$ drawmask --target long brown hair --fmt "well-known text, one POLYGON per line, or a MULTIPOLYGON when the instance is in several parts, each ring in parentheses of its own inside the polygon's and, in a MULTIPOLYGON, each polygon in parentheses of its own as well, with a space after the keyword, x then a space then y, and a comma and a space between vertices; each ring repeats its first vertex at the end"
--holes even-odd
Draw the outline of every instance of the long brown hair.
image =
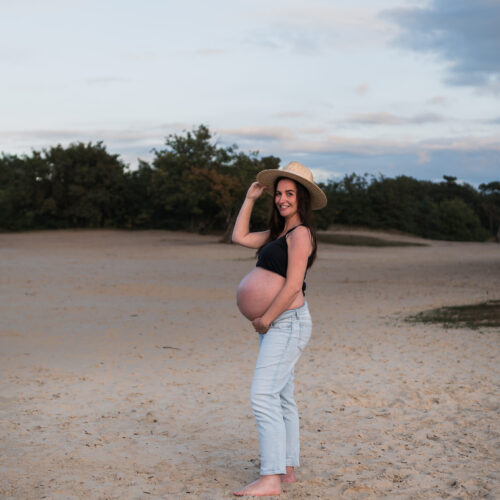
POLYGON ((273 200, 269 221, 270 236, 267 242, 277 239, 284 229, 285 223, 285 218, 281 216, 275 202, 275 195, 278 183, 283 179, 292 180, 296 186, 297 198, 297 210, 302 224, 308 228, 311 234, 313 249, 310 258, 310 264, 307 268, 311 267, 315 260, 317 251, 316 226, 315 228, 313 213, 312 214, 310 195, 308 190, 298 182, 287 177, 279 177, 274 181, 273 200))

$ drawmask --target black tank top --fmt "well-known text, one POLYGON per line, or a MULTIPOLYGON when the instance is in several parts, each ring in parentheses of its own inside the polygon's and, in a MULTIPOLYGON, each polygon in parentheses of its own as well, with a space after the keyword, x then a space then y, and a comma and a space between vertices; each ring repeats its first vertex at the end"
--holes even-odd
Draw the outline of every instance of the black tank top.
MULTIPOLYGON (((268 243, 261 248, 258 253, 258 258, 256 266, 278 274, 285 278, 288 264, 288 256, 287 235, 298 227, 305 225, 303 224, 299 224, 288 231, 282 236, 268 243)), ((309 256, 307 266, 308 269, 311 265, 312 257, 309 256)), ((302 287, 303 294, 306 289, 306 284, 304 280, 302 287)))

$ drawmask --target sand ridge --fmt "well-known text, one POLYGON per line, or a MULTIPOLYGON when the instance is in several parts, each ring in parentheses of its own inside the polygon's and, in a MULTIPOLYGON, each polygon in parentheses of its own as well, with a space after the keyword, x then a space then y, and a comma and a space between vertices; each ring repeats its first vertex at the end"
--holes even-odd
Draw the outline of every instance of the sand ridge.
MULTIPOLYGON (((55 498, 126 499, 161 498, 231 498, 231 492, 258 476, 258 442, 248 396, 257 350, 256 336, 235 305, 235 287, 254 264, 254 251, 217 242, 217 237, 162 231, 49 231, 0 235, 0 497, 18 499, 55 498)), ((429 247, 369 248, 321 245, 317 262, 309 272, 307 296, 314 322, 312 339, 297 367, 296 392, 301 418, 302 465, 297 472, 299 483, 285 486, 282 498, 472 498, 500 498, 500 378, 499 371, 500 331, 491 328, 475 331, 405 323, 405 316, 428 308, 499 298, 500 252, 497 244, 432 242, 429 247)))

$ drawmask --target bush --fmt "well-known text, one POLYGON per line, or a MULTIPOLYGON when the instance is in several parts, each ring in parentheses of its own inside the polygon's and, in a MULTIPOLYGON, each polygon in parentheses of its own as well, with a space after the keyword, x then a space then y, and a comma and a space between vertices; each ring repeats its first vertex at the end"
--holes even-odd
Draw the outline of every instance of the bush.
POLYGON ((457 241, 485 241, 489 236, 487 231, 482 226, 478 216, 473 211, 462 199, 456 198, 455 199, 442 201, 439 205, 436 205, 432 211, 430 219, 429 237, 436 239, 452 240, 457 241))

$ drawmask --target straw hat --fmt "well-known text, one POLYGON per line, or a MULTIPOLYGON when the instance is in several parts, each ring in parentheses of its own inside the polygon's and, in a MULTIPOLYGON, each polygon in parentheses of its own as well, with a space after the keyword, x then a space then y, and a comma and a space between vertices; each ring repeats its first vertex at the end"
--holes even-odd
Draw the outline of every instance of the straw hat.
POLYGON ((312 172, 305 166, 297 162, 292 161, 287 166, 282 169, 270 169, 261 171, 257 175, 257 181, 272 189, 273 189, 275 180, 280 177, 289 178, 299 183, 307 189, 311 197, 311 208, 314 210, 320 209, 325 207, 327 203, 327 199, 324 193, 314 182, 312 172))

